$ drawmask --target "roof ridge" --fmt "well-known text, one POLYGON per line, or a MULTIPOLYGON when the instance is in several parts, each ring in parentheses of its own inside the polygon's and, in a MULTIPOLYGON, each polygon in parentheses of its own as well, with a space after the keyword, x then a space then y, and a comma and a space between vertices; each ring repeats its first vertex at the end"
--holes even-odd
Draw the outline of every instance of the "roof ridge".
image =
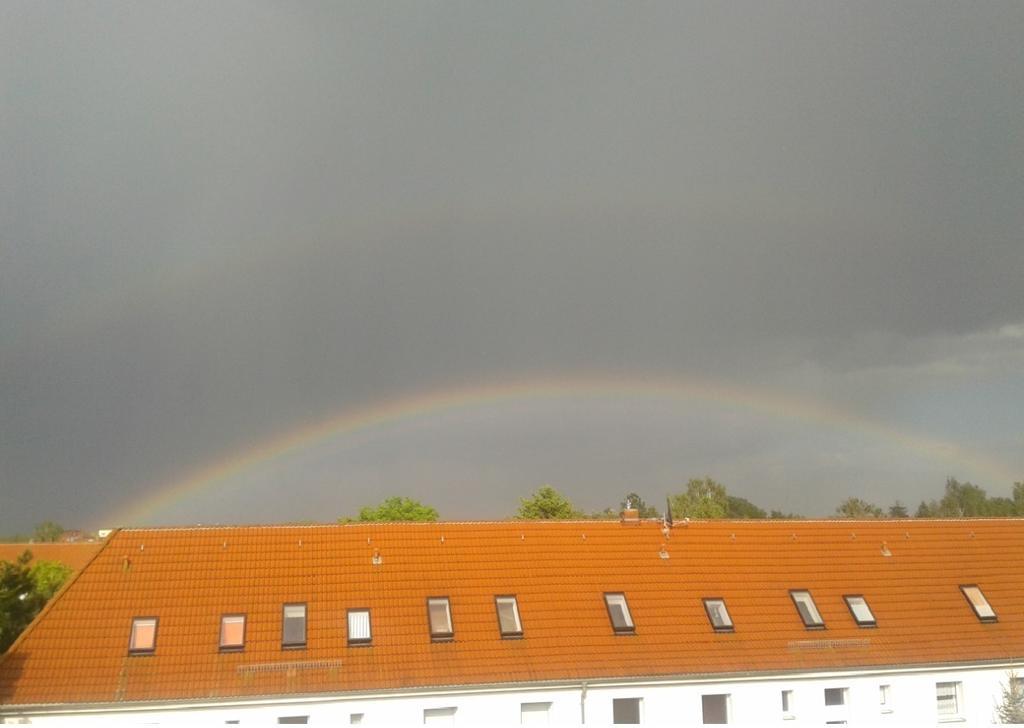
MULTIPOLYGON (((475 519, 431 521, 373 521, 342 523, 259 523, 172 525, 123 527, 116 529, 114 533, 210 531, 229 529, 305 529, 363 527, 435 527, 453 525, 551 526, 573 524, 602 525, 621 524, 620 519, 512 519, 475 519)), ((1006 517, 903 518, 850 518, 834 517, 790 519, 724 518, 676 518, 674 528, 684 528, 689 525, 746 524, 785 528, 824 524, 835 525, 853 525, 902 526, 913 524, 1006 523, 1024 522, 1024 517, 1006 517)), ((632 522, 643 524, 660 524, 664 521, 659 516, 632 522)), ((83 544, 59 544, 63 546, 79 546, 83 544)), ((106 540, 114 536, 113 532, 106 540)))
POLYGON ((73 574, 47 602, 36 616, 0 657, 0 666, 10 657, 15 653, 16 649, 28 636, 85 571, 108 547, 119 529, 114 529, 100 546, 80 568, 76 570, 73 574))

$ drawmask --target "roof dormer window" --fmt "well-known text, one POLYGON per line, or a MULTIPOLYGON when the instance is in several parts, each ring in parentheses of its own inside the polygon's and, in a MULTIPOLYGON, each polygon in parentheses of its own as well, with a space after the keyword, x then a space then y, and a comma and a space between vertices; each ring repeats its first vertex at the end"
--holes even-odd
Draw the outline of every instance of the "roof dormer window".
POLYGON ((430 636, 433 641, 449 641, 453 639, 454 635, 449 597, 430 597, 427 601, 430 636))
POLYGON ((284 604, 282 618, 282 647, 288 649, 304 648, 306 644, 306 604, 284 604))
POLYGON ((962 592, 974 611, 978 619, 983 622, 993 622, 997 621, 997 616, 987 599, 980 589, 977 585, 961 585, 960 588, 962 592))
POLYGON ((372 637, 370 615, 370 611, 368 608, 348 609, 347 617, 348 644, 351 646, 363 645, 364 646, 372 643, 372 637))
POLYGON ((604 598, 610 619, 615 633, 620 634, 629 634, 635 632, 635 628, 625 595, 622 593, 605 593, 604 598))
POLYGON ((222 615, 221 622, 219 645, 221 651, 240 651, 244 649, 245 633, 245 626, 246 620, 245 615, 237 614, 232 615, 222 615))
POLYGON ((843 597, 857 625, 861 627, 875 627, 877 623, 873 613, 862 595, 847 595, 843 597))
POLYGON ((133 618, 130 636, 129 654, 142 655, 155 653, 155 649, 158 621, 158 617, 138 617, 133 618))
POLYGON ((502 637, 522 637, 523 631, 517 604, 517 600, 515 596, 496 596, 495 601, 500 633, 502 637))
POLYGON ((825 625, 823 620, 809 591, 805 590, 791 590, 790 595, 801 619, 807 629, 823 629, 825 625))
POLYGON ((705 598, 703 601, 706 612, 710 622, 714 630, 720 632, 729 632, 734 631, 734 626, 723 598, 705 598))

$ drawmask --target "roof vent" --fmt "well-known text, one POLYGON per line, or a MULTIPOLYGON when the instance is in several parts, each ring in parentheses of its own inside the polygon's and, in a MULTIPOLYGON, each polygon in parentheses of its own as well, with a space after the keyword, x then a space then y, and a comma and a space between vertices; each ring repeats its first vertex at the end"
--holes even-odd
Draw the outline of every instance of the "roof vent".
POLYGON ((886 542, 882 542, 881 549, 881 555, 884 557, 892 557, 892 552, 888 547, 886 542))
POLYGON ((661 544, 661 549, 659 553, 659 557, 664 560, 671 558, 666 548, 666 544, 661 544))
POLYGON ((379 550, 375 549, 372 556, 372 563, 374 566, 378 566, 382 564, 383 560, 380 554, 379 550))

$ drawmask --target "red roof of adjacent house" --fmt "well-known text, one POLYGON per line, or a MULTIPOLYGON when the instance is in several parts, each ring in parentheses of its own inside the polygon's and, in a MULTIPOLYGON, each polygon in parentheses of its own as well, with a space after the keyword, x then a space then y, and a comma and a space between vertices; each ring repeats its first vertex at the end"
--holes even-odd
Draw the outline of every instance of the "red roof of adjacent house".
POLYGON ((0 543, 0 561, 15 562, 26 550, 31 552, 34 561, 54 561, 64 564, 73 570, 77 570, 84 566, 103 545, 99 542, 78 542, 74 543, 0 543))
POLYGON ((110 537, 100 553, 52 603, 0 662, 0 703, 32 704, 191 699, 372 690, 449 685, 993 661, 1024 657, 1024 520, 679 522, 666 538, 660 523, 578 522, 443 523, 123 530, 110 537), (307 648, 282 650, 282 604, 308 604, 307 648), (455 641, 438 643, 429 638, 426 598, 449 596, 455 641), (159 617, 155 654, 142 656, 127 654, 132 618, 159 617), (494 595, 516 595, 524 633, 521 639, 500 638, 494 595), (221 653, 217 647, 221 615, 247 614, 245 650, 221 653), (346 641, 346 610, 368 606, 372 616, 372 647, 349 647, 346 641), (636 627, 633 635, 614 634, 603 597, 606 592, 624 592, 636 627), (827 628, 806 630, 788 593, 793 589, 810 589, 827 628), (724 597, 736 629, 730 633, 713 632, 701 602, 704 597, 724 597), (958 587, 978 584, 998 616, 995 623, 981 623, 958 587), (876 629, 856 626, 842 596, 863 594, 878 620, 876 629))

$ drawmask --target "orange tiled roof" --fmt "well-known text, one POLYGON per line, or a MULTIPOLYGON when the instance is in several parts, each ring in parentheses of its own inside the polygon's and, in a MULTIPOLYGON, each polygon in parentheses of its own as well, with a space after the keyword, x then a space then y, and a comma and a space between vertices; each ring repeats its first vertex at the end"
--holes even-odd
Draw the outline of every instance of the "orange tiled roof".
POLYGON ((52 561, 59 562, 76 571, 84 566, 103 545, 99 542, 83 542, 81 543, 0 543, 0 561, 14 562, 26 549, 32 553, 33 561, 52 561))
POLYGON ((875 666, 1021 659, 1024 651, 1024 520, 913 521, 720 521, 677 524, 667 539, 658 523, 578 522, 510 522, 123 530, 112 536, 98 555, 9 651, 0 665, 0 704, 25 704, 163 700, 375 690, 425 686, 875 666), (308 603, 308 647, 301 650, 281 650, 282 604, 308 603), (432 644, 428 633, 426 597, 449 595, 456 639, 432 644), (127 655, 132 617, 160 617, 155 655, 127 655), (625 592, 636 626, 636 635, 614 635, 601 594, 611 591, 625 592), (370 647, 347 647, 344 615, 351 606, 372 609, 373 641, 370 647), (218 624, 225 613, 247 614, 245 650, 229 654, 218 651, 218 624), (524 638, 500 639, 494 595, 517 594, 524 638), (789 596, 789 589, 810 589, 827 626, 824 631, 805 630, 789 596), (724 597, 736 626, 733 633, 714 633, 703 610, 702 597, 724 597), (957 585, 979 584, 999 617, 995 624, 978 621, 957 585), (877 619, 877 629, 858 629, 842 599, 843 594, 864 594, 877 619))

